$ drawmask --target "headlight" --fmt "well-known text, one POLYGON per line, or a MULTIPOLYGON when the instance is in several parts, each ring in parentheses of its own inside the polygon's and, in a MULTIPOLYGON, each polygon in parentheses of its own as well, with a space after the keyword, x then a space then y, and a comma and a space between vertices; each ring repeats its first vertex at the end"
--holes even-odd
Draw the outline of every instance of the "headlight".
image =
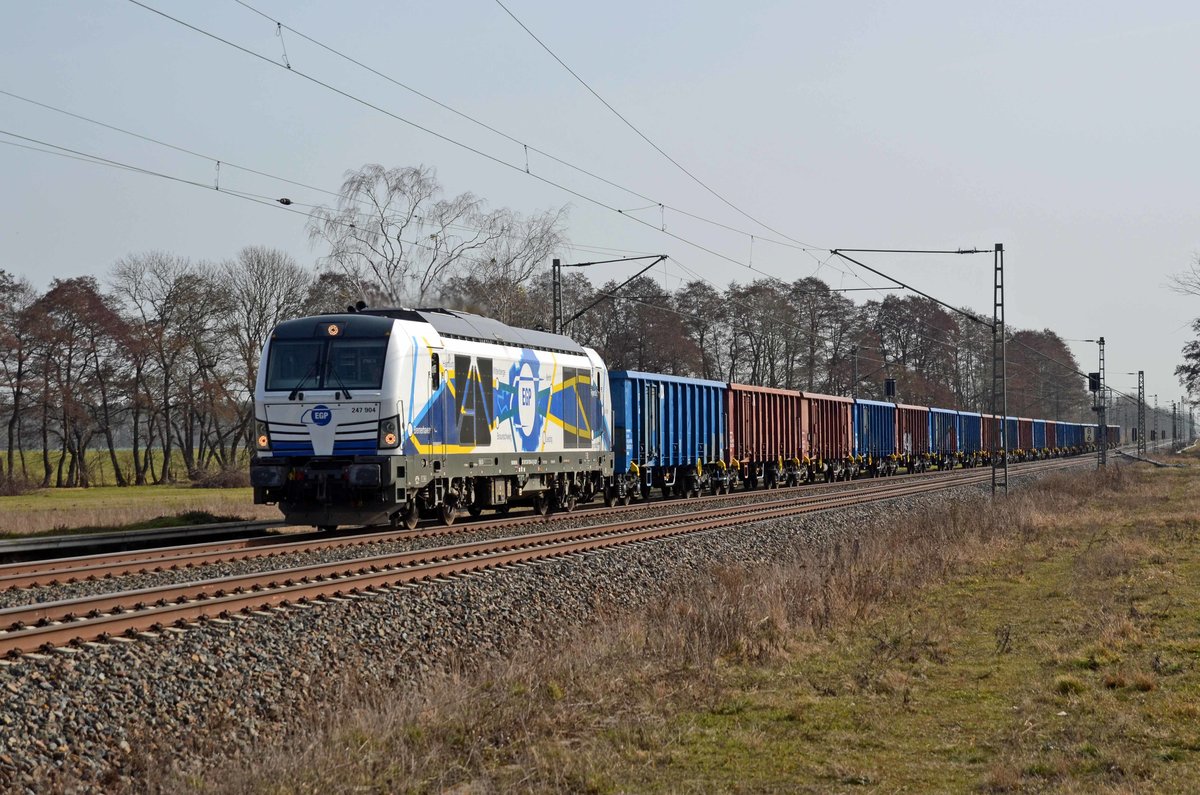
POLYGON ((251 465, 250 470, 251 486, 274 488, 282 487, 287 482, 288 468, 280 466, 257 466, 251 465))
POLYGON ((270 449, 270 441, 267 423, 256 420, 256 449, 265 451, 270 449))
POLYGON ((348 466, 347 477, 351 485, 363 487, 377 487, 381 485, 381 467, 377 464, 357 464, 348 466))
POLYGON ((379 426, 378 447, 382 449, 393 449, 399 446, 400 442, 399 425, 399 418, 394 416, 380 421, 379 426))

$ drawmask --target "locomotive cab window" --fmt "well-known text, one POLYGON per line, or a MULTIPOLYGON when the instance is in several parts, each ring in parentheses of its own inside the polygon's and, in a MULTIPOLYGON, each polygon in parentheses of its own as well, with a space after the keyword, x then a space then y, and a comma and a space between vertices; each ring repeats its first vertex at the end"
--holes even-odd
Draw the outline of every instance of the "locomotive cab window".
POLYGON ((388 338, 336 338, 317 340, 275 340, 269 350, 265 390, 270 391, 288 391, 299 388, 315 389, 381 389, 388 342, 388 338))
POLYGON ((320 363, 325 345, 325 340, 278 340, 271 343, 269 354, 265 388, 269 391, 288 391, 301 386, 319 388, 320 363))
POLYGON ((326 375, 324 382, 325 388, 343 387, 347 389, 381 389, 388 339, 335 339, 330 342, 326 375))

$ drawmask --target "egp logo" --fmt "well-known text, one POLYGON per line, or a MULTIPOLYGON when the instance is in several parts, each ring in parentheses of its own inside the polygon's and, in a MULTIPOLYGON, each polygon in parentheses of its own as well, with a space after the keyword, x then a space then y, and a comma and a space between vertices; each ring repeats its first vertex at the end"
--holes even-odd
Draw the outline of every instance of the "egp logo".
POLYGON ((541 393, 540 365, 533 351, 525 350, 520 361, 514 364, 509 373, 510 384, 513 388, 513 410, 511 416, 519 447, 524 451, 533 451, 539 448, 545 407, 541 393))
POLYGON ((305 424, 313 424, 319 426, 323 426, 328 425, 332 418, 332 410, 322 404, 314 407, 304 412, 301 417, 301 422, 305 424))

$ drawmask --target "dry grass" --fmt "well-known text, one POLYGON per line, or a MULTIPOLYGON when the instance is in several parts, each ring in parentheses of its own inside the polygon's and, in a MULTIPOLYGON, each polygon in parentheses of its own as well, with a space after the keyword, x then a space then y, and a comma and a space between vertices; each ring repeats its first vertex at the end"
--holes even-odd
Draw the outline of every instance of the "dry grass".
POLYGON ((301 714, 285 733, 255 752, 253 765, 234 764, 157 785, 214 792, 499 791, 707 791, 711 789, 835 789, 866 784, 909 789, 1010 791, 1049 785, 1084 791, 1161 781, 1159 767, 1139 760, 1117 738, 1140 735, 1165 758, 1184 754, 1153 715, 1126 702, 1133 698, 1165 698, 1159 710, 1173 721, 1193 721, 1200 710, 1162 683, 1182 671, 1173 651, 1148 653, 1156 602, 1145 589, 1147 575, 1157 584, 1173 576, 1178 544, 1191 546, 1197 526, 1178 524, 1179 503, 1162 508, 1165 477, 1114 470, 1106 474, 1054 478, 995 505, 973 499, 931 514, 863 528, 857 536, 832 545, 800 546, 771 566, 717 568, 681 583, 642 614, 615 616, 566 646, 525 649, 480 668, 430 675, 417 687, 393 683, 381 698, 381 683, 334 679, 326 703, 301 714), (1150 532, 1129 533, 1115 505, 1154 506, 1150 532))
POLYGON ((276 506, 254 506, 252 489, 198 489, 168 486, 145 486, 141 487, 100 487, 85 489, 41 489, 28 494, 0 497, 0 535, 21 535, 79 528, 122 527, 162 517, 192 512, 249 519, 277 519, 281 516, 276 506))

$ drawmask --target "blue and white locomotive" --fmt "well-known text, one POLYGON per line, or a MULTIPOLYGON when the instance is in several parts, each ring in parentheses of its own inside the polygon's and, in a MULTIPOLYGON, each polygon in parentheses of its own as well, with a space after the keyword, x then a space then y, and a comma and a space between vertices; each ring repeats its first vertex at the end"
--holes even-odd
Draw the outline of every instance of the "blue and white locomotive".
POLYGON ((300 318, 278 324, 264 348, 256 388, 256 453, 250 468, 256 504, 278 504, 287 521, 324 528, 385 522, 413 527, 424 514, 451 523, 461 511, 476 514, 488 507, 504 512, 513 504, 531 505, 543 515, 552 508, 567 510, 599 496, 615 500, 608 374, 599 355, 564 336, 513 327, 481 316, 443 309, 365 309, 357 312, 300 318))

